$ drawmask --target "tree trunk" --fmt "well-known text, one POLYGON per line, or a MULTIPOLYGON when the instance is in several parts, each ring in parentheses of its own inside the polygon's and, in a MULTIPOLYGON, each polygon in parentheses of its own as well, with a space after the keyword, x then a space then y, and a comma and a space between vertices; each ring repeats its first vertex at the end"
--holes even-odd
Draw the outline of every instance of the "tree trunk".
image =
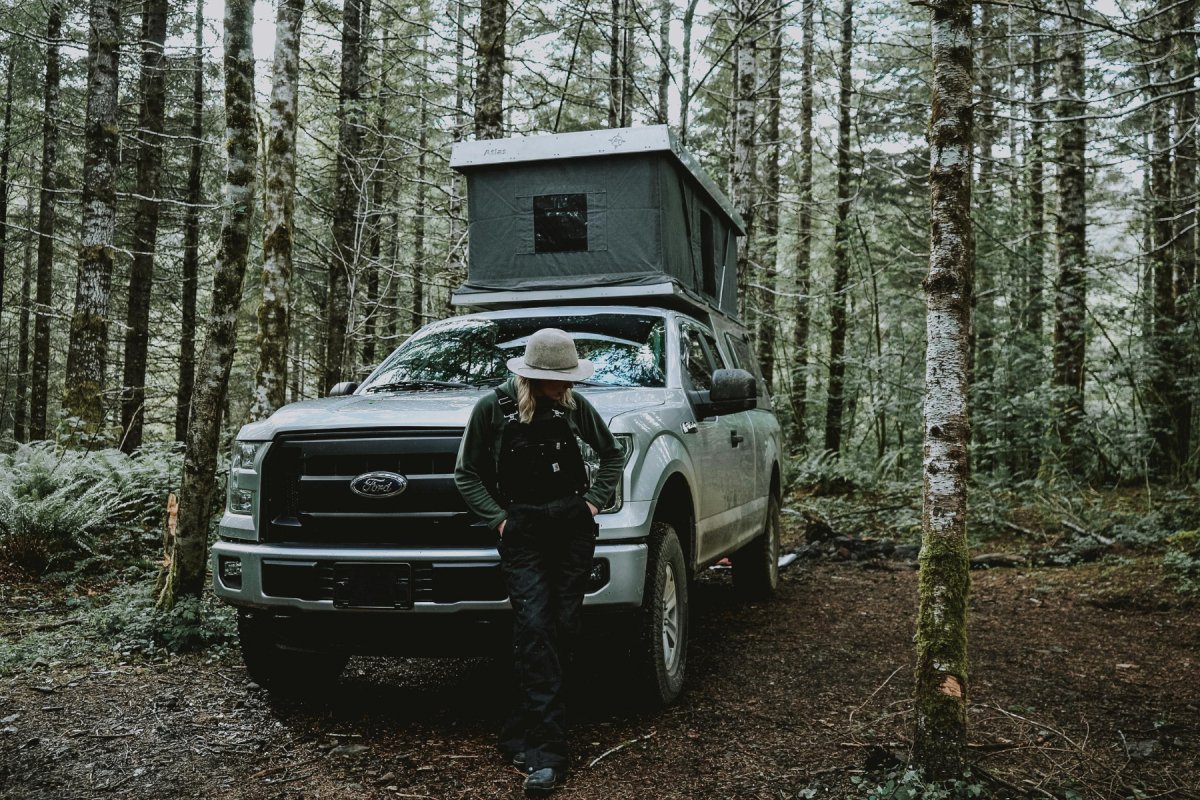
POLYGON ((621 0, 611 0, 611 23, 609 39, 609 82, 608 127, 613 128, 619 127, 621 118, 621 110, 620 103, 622 94, 621 89, 621 30, 620 26, 621 14, 621 0))
POLYGON ((3 313, 8 233, 8 212, 10 188, 9 173, 12 138, 12 117, 14 61, 13 52, 9 52, 5 74, 5 94, 3 118, 3 130, 0 134, 3 138, 3 143, 0 147, 0 319, 3 313))
POLYGON ((254 0, 226 0, 224 22, 224 59, 226 126, 226 172, 222 205, 224 210, 213 284, 212 305, 204 348, 200 356, 185 453, 177 534, 170 560, 170 575, 159 604, 169 607, 179 596, 200 596, 205 584, 209 530, 216 492, 217 451, 220 437, 220 424, 236 342, 236 328, 253 215, 257 156, 254 104, 254 62, 252 44, 254 0))
POLYGON ((782 0, 773 0, 769 33, 766 85, 767 98, 766 123, 764 132, 766 151, 762 183, 764 196, 761 200, 762 216, 759 263, 762 288, 759 292, 756 341, 760 366, 769 391, 774 392, 775 353, 775 339, 777 318, 776 299, 780 182, 779 163, 781 147, 780 136, 782 48, 783 25, 782 0))
POLYGON ((196 310, 199 267, 199 245, 200 205, 203 200, 202 170, 204 85, 203 0, 196 0, 194 28, 194 56, 187 201, 184 219, 181 300, 180 362, 176 406, 175 441, 186 442, 194 383, 196 310))
POLYGON ((1029 164, 1029 221, 1026 328, 1034 342, 1041 342, 1044 325, 1044 298, 1045 204, 1044 175, 1045 148, 1043 137, 1045 110, 1043 102, 1044 82, 1042 67, 1041 38, 1041 24, 1036 19, 1031 45, 1032 53, 1030 69, 1030 135, 1027 159, 1029 164))
POLYGON ((683 16, 682 29, 680 84, 680 139, 683 145, 688 145, 689 121, 689 108, 691 97, 690 77, 692 28, 699 0, 689 0, 683 16))
MULTIPOLYGON (((1177 200, 1174 261, 1176 266, 1175 283, 1175 316, 1180 326, 1176 336, 1180 359, 1177 380, 1181 388, 1195 381, 1198 334, 1195 317, 1195 279, 1197 256, 1197 170, 1195 74, 1198 66, 1196 48, 1195 25, 1197 6, 1196 0, 1184 0, 1179 9, 1179 21, 1175 29, 1178 84, 1177 113, 1179 140, 1176 148, 1175 167, 1177 200)), ((1173 461, 1181 467, 1175 478, 1184 479, 1189 456, 1192 452, 1194 396, 1181 389, 1172 405, 1173 426, 1176 432, 1173 461)))
MULTIPOLYGON (((14 440, 20 442, 28 442, 28 424, 29 342, 32 266, 32 237, 26 239, 23 251, 23 262, 18 329, 18 358, 15 397, 14 420, 14 440)), ((34 204, 31 190, 28 206, 29 210, 33 208, 34 204)))
POLYGON ((634 81, 632 74, 631 61, 633 57, 634 5, 634 0, 625 0, 625 5, 623 19, 623 40, 621 60, 621 110, 620 125, 627 128, 632 126, 633 91, 634 81))
POLYGON ((840 62, 839 67, 839 117, 837 163, 836 220, 834 231, 834 278, 831 295, 831 318, 830 359, 824 441, 825 450, 836 455, 840 453, 842 436, 842 420, 844 408, 845 344, 847 329, 847 314, 849 266, 849 221, 851 198, 850 151, 852 75, 851 71, 853 39, 853 0, 843 0, 840 62))
POLYGON ((801 453, 807 444, 807 402, 808 344, 810 321, 813 179, 813 72, 814 0, 804 0, 802 7, 802 36, 800 139, 799 156, 797 241, 794 268, 794 322, 792 343, 791 400, 793 422, 790 434, 790 445, 793 453, 801 453))
POLYGON ((1085 347, 1086 282, 1086 176, 1085 153, 1087 130, 1085 91, 1083 30, 1078 15, 1083 11, 1074 0, 1062 0, 1064 14, 1061 18, 1057 52, 1058 180, 1059 209, 1056 228, 1058 272, 1055 289, 1055 319, 1052 384, 1056 397, 1054 421, 1062 464, 1073 471, 1082 464, 1082 449, 1077 439, 1077 429, 1084 417, 1083 398, 1085 347))
POLYGON ((356 269, 361 193, 361 171, 359 163, 364 120, 361 89, 363 81, 365 54, 363 40, 370 13, 369 0, 346 0, 343 7, 341 69, 339 100, 340 121, 334 196, 333 241, 334 256, 329 267, 327 292, 325 365, 322 390, 326 392, 339 382, 346 380, 347 338, 351 299, 351 279, 356 269))
POLYGON ((671 15, 673 7, 672 0, 660 0, 658 12, 659 16, 659 39, 658 43, 660 64, 660 70, 658 80, 658 93, 656 115, 655 120, 657 124, 667 124, 669 120, 669 91, 671 75, 670 58, 671 49, 670 30, 671 15))
POLYGON ((412 297, 411 330, 415 331, 424 324, 425 285, 424 270, 426 247, 425 237, 426 229, 426 192, 428 139, 427 138, 427 102, 423 94, 419 100, 418 129, 418 154, 416 196, 413 219, 413 240, 412 297))
POLYGON ((164 54, 168 8, 168 0, 143 0, 141 35, 142 54, 140 84, 139 138, 136 186, 137 197, 133 236, 134 251, 130 275, 125 337, 121 410, 122 450, 130 454, 141 446, 143 438, 147 350, 149 337, 149 318, 160 207, 159 200, 164 122, 166 58, 164 54))
POLYGON ((67 415, 78 418, 82 435, 100 437, 105 415, 104 397, 112 270, 114 263, 114 234, 116 211, 116 172, 119 153, 118 102, 118 45, 120 34, 120 7, 117 0, 91 0, 87 103, 84 137, 85 150, 81 206, 82 212, 78 275, 67 363, 67 380, 64 395, 64 410, 67 415))
POLYGON ((264 185, 265 202, 261 298, 257 313, 259 355, 254 396, 249 415, 251 420, 264 419, 286 403, 289 343, 291 334, 290 315, 296 160, 296 138, 301 26, 305 0, 280 0, 277 8, 275 44, 264 185))
POLYGON ((754 205, 756 97, 757 84, 756 63, 756 39, 757 33, 756 0, 738 0, 736 7, 736 27, 734 49, 736 77, 732 124, 734 148, 730 188, 730 199, 745 223, 745 233, 738 243, 737 266, 737 283, 740 315, 749 323, 752 310, 748 289, 750 277, 750 246, 754 233, 753 215, 754 205))
POLYGON ((965 0, 941 0, 932 4, 933 72, 930 169, 931 223, 930 271, 926 280, 927 324, 922 534, 916 643, 915 718, 912 759, 928 780, 947 780, 960 776, 966 747, 967 619, 969 584, 966 515, 969 427, 967 406, 972 243, 971 206, 972 99, 971 4, 965 0))
POLYGON ((475 99, 475 134, 477 139, 493 139, 503 137, 503 88, 505 69, 505 36, 507 20, 507 0, 481 0, 479 28, 477 34, 477 53, 475 99))
POLYGON ((53 271, 56 219, 56 169, 58 142, 58 120, 60 97, 59 41, 62 34, 62 3, 58 0, 51 0, 48 6, 47 43, 43 112, 43 133, 37 233, 38 243, 36 282, 36 306, 31 383, 29 439, 38 440, 47 438, 48 386, 51 324, 53 271))
MULTIPOLYGON (((976 259, 967 265, 971 288, 972 305, 968 333, 969 341, 968 382, 971 391, 970 416, 977 424, 972 427, 973 453, 976 469, 989 472, 995 467, 991 447, 997 446, 991 442, 995 418, 993 402, 996 390, 993 380, 995 373, 995 293, 998 282, 995 272, 998 264, 993 236, 985 236, 976 251, 976 259)), ((983 4, 977 29, 979 57, 977 113, 973 136, 978 157, 978 181, 972 191, 975 218, 993 229, 996 190, 994 165, 995 119, 993 74, 997 67, 992 44, 994 34, 992 6, 983 4)))

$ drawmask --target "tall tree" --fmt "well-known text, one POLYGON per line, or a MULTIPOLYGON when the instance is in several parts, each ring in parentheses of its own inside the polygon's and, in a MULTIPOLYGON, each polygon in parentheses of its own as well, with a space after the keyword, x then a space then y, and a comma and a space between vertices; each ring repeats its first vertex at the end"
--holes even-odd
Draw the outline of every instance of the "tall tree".
POLYGON ((1173 461, 1178 467, 1175 478, 1184 478, 1194 439, 1193 418, 1196 398, 1183 388, 1196 380, 1196 344, 1198 331, 1195 322, 1195 289, 1197 254, 1197 161, 1196 126, 1197 122, 1195 78, 1198 66, 1195 27, 1197 0, 1185 0, 1179 6, 1174 35, 1176 39, 1177 109, 1177 142, 1175 152, 1176 197, 1174 243, 1176 320, 1178 325, 1176 339, 1179 355, 1178 391, 1172 409, 1173 427, 1176 433, 1173 461))
POLYGON ((2 139, 0 146, 0 316, 3 312, 8 236, 8 212, 10 188, 9 173, 12 148, 12 122, 14 55, 10 49, 5 70, 5 86, 3 120, 3 128, 0 132, 2 139))
POLYGON ((824 449, 836 455, 841 451, 845 381, 845 345, 847 330, 847 313, 850 251, 851 167, 850 155, 853 27, 853 0, 843 0, 839 68, 839 112, 837 158, 836 217, 834 232, 834 276, 831 295, 830 316, 830 349, 824 441, 824 449))
POLYGON ((759 301, 757 315, 757 346, 759 363, 769 389, 774 392, 777 272, 780 178, 779 162, 781 153, 780 130, 783 17, 781 0, 772 0, 768 36, 768 53, 766 82, 766 116, 764 134, 765 155, 762 180, 762 223, 759 237, 760 245, 759 261, 762 286, 758 293, 759 301))
POLYGON ((673 5, 671 0, 659 0, 658 6, 659 24, 658 53, 659 61, 658 90, 655 121, 659 124, 667 124, 669 120, 669 92, 672 72, 670 62, 671 46, 670 27, 673 5))
MULTIPOLYGON (((22 277, 20 292, 20 307, 18 325, 18 358, 16 382, 14 416, 14 440, 20 442, 28 441, 28 425, 29 333, 31 295, 32 261, 32 238, 27 238, 24 247, 22 277)), ((35 206, 31 195, 28 206, 29 210, 35 206)))
POLYGON ((122 449, 129 454, 142 445, 143 438, 146 372, 151 297, 160 209, 159 193, 161 170, 164 122, 166 59, 164 54, 169 0, 142 0, 140 99, 136 188, 137 209, 133 225, 133 256, 129 281, 121 405, 122 449))
POLYGON ((690 112, 690 104, 693 92, 691 82, 692 39, 694 22, 699 0, 689 0, 684 12, 682 23, 682 34, 679 89, 680 93, 680 138, 683 144, 688 145, 690 112))
POLYGON ((285 404, 288 366, 294 212, 296 124, 299 84, 300 34, 305 0, 279 0, 277 8, 276 33, 264 186, 265 204, 261 298, 257 313, 259 355, 255 390, 249 416, 252 420, 263 419, 285 404))
POLYGON ((339 131, 334 196, 333 229, 333 256, 328 269, 325 364, 322 388, 327 391, 346 378, 347 338, 351 301, 351 285, 357 262, 362 185, 360 163, 364 117, 362 92, 366 50, 363 42, 370 14, 369 0, 348 0, 343 4, 341 68, 339 95, 339 131))
POLYGON ((1044 82, 1043 69, 1041 23, 1037 20, 1031 38, 1030 90, 1029 107, 1030 124, 1027 156, 1029 179, 1029 215, 1027 293, 1026 329, 1035 341, 1041 341, 1044 325, 1044 309, 1045 205, 1044 169, 1045 147, 1043 138, 1045 107, 1043 102, 1044 82))
POLYGON ((194 48, 192 74, 191 121, 189 132, 189 162, 187 186, 187 204, 184 214, 184 224, 181 293, 181 312, 180 355, 175 423, 175 442, 186 442, 194 382, 196 313, 199 266, 200 206, 203 199, 202 175, 204 86, 203 35, 204 29, 203 0, 196 0, 194 15, 194 48))
POLYGON ((790 434, 790 444, 793 452, 799 453, 807 443, 807 400, 808 344, 810 321, 813 183, 813 72, 814 0, 803 0, 802 10, 801 91, 799 170, 797 189, 798 212, 793 291, 794 295, 794 321, 792 332, 791 406, 793 419, 790 434))
POLYGON ((744 320, 750 316, 751 308, 748 298, 750 267, 750 244, 754 235, 754 199, 756 105, 757 85, 756 38, 758 33, 757 0, 737 0, 735 7, 736 23, 734 49, 734 60, 736 71, 735 95, 732 110, 733 156, 730 186, 731 201, 745 223, 745 235, 738 241, 737 279, 739 310, 744 320))
POLYGON ((34 440, 46 439, 47 424, 53 279, 56 219, 56 175, 59 129, 60 80, 59 47, 62 35, 63 11, 61 0, 51 0, 47 6, 46 63, 44 85, 42 128, 42 151, 39 190, 39 210, 37 227, 38 245, 36 277, 36 314, 34 326, 33 361, 31 368, 31 383, 29 439, 34 440))
POLYGON ((925 288, 927 301, 922 536, 916 640, 917 654, 912 762, 932 780, 946 780, 960 775, 966 744, 968 561, 966 530, 969 424, 967 407, 972 244, 971 208, 972 100, 971 3, 967 0, 935 0, 931 3, 933 79, 930 127, 930 266, 925 288))
POLYGON ((64 408, 69 415, 79 418, 84 434, 98 434, 105 417, 104 399, 111 279, 114 262, 114 239, 116 212, 116 176, 119 151, 118 104, 118 45, 120 34, 120 5, 118 0, 92 0, 90 10, 87 106, 84 134, 85 151, 82 198, 82 225, 75 302, 71 323, 64 408))
POLYGON ((1084 383, 1087 243, 1086 238, 1086 169, 1085 154, 1087 134, 1084 63, 1084 36, 1080 15, 1083 10, 1077 0, 1063 0, 1057 48, 1058 186, 1059 205, 1056 225, 1058 270, 1055 288, 1055 316, 1052 384, 1056 395, 1055 424, 1061 460, 1069 469, 1081 465, 1082 448, 1077 440, 1078 428, 1084 417, 1083 396, 1084 383))
POLYGON ((191 406, 180 493, 177 534, 171 554, 168 576, 160 596, 160 606, 170 607, 179 596, 200 596, 205 585, 209 526, 216 494, 217 450, 220 438, 220 421, 227 394, 230 370, 236 346, 236 327, 253 217, 257 155, 254 104, 254 61, 252 43, 254 0, 226 0, 224 20, 224 61, 226 128, 226 167, 223 197, 223 218, 214 275, 211 309, 191 406))
POLYGON ((507 0, 480 0, 480 19, 476 39, 475 134, 477 139, 490 139, 503 137, 503 107, 506 48, 505 36, 507 23, 507 0))

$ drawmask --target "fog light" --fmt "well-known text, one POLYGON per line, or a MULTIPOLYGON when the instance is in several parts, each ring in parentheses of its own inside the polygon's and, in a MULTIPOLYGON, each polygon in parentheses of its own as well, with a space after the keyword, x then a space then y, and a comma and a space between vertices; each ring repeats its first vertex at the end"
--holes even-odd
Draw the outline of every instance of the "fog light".
POLYGON ((609 582, 610 575, 608 562, 604 559, 598 559, 593 562, 593 566, 588 578, 587 587, 587 592, 590 593, 597 591, 609 582))
POLYGON ((248 514, 252 513, 254 497, 254 491, 246 489, 236 488, 230 492, 229 505, 229 509, 232 513, 243 514, 248 514))
POLYGON ((223 585, 232 589, 240 589, 242 585, 242 563, 240 558, 228 556, 220 556, 218 560, 219 562, 219 576, 223 585))

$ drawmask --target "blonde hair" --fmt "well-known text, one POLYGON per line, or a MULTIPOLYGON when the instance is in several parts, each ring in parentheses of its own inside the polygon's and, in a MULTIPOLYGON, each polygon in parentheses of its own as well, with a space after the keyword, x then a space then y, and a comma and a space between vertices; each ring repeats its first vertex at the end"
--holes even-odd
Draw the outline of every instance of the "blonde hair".
MULTIPOLYGON (((515 380, 517 393, 517 402, 520 422, 528 424, 533 418, 536 406, 536 402, 532 389, 532 381, 537 379, 531 379, 518 375, 515 380)), ((572 410, 576 408, 576 402, 570 387, 568 387, 561 402, 562 406, 572 410)))

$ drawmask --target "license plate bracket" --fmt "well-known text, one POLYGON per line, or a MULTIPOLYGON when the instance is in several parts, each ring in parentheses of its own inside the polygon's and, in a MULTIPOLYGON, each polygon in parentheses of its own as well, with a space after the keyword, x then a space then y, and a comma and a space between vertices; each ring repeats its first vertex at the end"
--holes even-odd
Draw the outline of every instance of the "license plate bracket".
POLYGON ((333 600, 335 608, 411 609, 413 605, 412 594, 412 564, 399 562, 334 562, 333 600))

